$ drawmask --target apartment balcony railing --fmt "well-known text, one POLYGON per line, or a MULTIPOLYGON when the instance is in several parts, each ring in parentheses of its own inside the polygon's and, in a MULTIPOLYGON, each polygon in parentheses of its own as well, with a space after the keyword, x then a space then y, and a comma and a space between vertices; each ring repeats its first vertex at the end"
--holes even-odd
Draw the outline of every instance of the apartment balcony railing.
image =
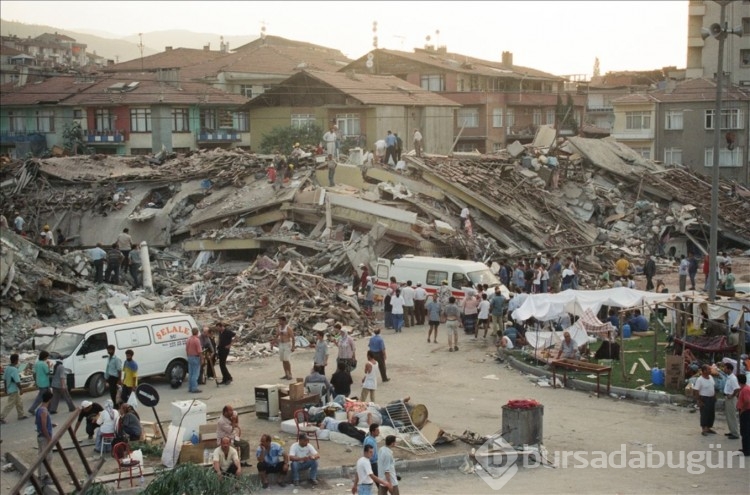
POLYGON ((39 142, 46 143, 46 138, 44 134, 34 131, 4 131, 0 133, 0 144, 5 145, 14 144, 20 142, 39 142))
POLYGON ((100 144, 123 143, 127 141, 127 134, 122 131, 87 131, 86 142, 90 144, 100 144))

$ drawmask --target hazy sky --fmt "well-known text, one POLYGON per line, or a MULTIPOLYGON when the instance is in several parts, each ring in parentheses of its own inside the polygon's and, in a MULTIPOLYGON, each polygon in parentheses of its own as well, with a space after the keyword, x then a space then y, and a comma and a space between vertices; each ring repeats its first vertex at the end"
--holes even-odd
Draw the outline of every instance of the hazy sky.
POLYGON ((428 35, 453 52, 499 62, 502 51, 512 51, 515 64, 557 74, 592 74, 595 57, 599 57, 601 71, 657 69, 666 66, 685 67, 688 1, 505 1, 483 2, 457 1, 342 2, 184 1, 167 2, 157 1, 142 2, 112 1, 87 2, 67 1, 4 1, 0 2, 0 14, 3 19, 75 30, 80 28, 110 32, 114 37, 174 29, 221 35, 259 35, 264 21, 268 34, 314 43, 339 49, 350 58, 362 57, 373 45, 373 21, 377 21, 379 47, 409 51, 423 46, 428 35))

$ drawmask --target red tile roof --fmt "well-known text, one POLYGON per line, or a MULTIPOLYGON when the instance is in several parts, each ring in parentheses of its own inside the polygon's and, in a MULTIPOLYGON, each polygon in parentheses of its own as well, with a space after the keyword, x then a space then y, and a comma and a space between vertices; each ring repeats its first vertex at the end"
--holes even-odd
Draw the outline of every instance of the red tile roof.
MULTIPOLYGON (((677 83, 673 89, 664 89, 651 92, 650 95, 660 102, 695 102, 716 101, 716 83, 713 79, 703 78, 685 80, 677 83)), ((750 95, 746 90, 734 85, 727 85, 723 85, 722 100, 746 100, 750 99, 750 95)))
POLYGON ((206 84, 194 82, 181 82, 173 84, 158 81, 155 74, 133 73, 119 73, 99 81, 84 92, 74 95, 62 104, 67 105, 85 106, 98 105, 147 105, 163 103, 168 104, 202 104, 236 106, 246 103, 248 99, 241 95, 228 93, 206 84), (112 87, 123 83, 129 84, 135 82, 139 83, 130 89, 119 89, 112 87))
POLYGON ((20 87, 0 87, 0 99, 3 106, 20 105, 29 105, 49 103, 59 103, 91 87, 94 83, 90 82, 86 83, 81 82, 77 82, 76 78, 71 76, 57 76, 38 83, 30 83, 20 87))
POLYGON ((13 56, 21 54, 25 53, 15 48, 5 45, 0 45, 0 55, 7 56, 13 56))
POLYGON ((279 95, 287 94, 306 79, 316 81, 337 90, 364 105, 375 105, 444 106, 457 107, 461 105, 436 93, 428 91, 393 76, 380 76, 340 72, 304 71, 287 79, 274 88, 253 99, 247 106, 265 105, 276 100, 279 95))

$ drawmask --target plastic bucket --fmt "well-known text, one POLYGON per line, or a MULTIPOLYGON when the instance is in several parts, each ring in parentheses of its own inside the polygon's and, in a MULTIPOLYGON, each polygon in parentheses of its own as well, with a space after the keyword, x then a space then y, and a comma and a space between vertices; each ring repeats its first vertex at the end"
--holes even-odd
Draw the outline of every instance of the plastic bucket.
POLYGON ((652 368, 651 373, 651 380, 653 384, 657 386, 663 386, 665 382, 665 373, 663 369, 656 368, 652 368))
POLYGON ((622 326, 623 338, 627 338, 626 339, 631 337, 631 328, 629 324, 626 324, 622 326))

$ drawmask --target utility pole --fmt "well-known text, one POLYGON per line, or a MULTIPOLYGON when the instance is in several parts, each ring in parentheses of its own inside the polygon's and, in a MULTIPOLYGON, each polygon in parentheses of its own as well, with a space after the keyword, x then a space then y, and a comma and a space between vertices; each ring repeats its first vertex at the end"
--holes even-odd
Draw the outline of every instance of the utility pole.
POLYGON ((138 46, 140 51, 141 65, 141 70, 143 73, 144 69, 144 63, 143 56, 144 46, 142 42, 142 39, 143 33, 139 33, 139 44, 138 46))

